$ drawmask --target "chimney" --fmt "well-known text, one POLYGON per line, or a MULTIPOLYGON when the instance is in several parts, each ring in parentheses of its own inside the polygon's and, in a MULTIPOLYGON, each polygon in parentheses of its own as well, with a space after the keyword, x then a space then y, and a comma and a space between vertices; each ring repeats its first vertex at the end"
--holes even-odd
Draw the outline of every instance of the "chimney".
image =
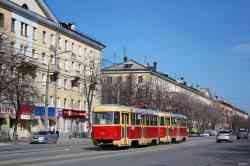
POLYGON ((127 56, 124 56, 124 62, 127 62, 128 60, 127 56))
POLYGON ((157 62, 154 62, 153 65, 153 71, 157 71, 157 62))

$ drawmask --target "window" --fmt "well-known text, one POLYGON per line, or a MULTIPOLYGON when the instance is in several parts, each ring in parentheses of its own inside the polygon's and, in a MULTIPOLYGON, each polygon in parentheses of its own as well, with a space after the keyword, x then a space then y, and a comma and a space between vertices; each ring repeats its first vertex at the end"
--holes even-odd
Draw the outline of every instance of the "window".
POLYGON ((120 123, 120 119, 119 112, 94 112, 92 118, 93 116, 93 123, 96 124, 103 124, 101 125, 110 124, 118 124, 120 123))
POLYGON ((23 54, 24 54, 24 46, 22 45, 20 45, 20 53, 23 54))
POLYGON ((62 38, 60 36, 58 40, 59 44, 59 49, 63 48, 62 47, 62 38))
POLYGON ((12 18, 11 23, 11 32, 15 32, 16 19, 12 18))
POLYGON ((24 48, 24 53, 23 51, 24 55, 28 55, 27 54, 28 47, 26 45, 24 48))
POLYGON ((135 125, 136 117, 134 113, 132 113, 131 116, 131 125, 135 125))
POLYGON ((35 27, 33 27, 33 31, 32 34, 33 40, 36 40, 36 34, 37 28, 35 27))
POLYGON ((57 99, 56 105, 60 107, 61 106, 60 99, 58 96, 57 99))
POLYGON ((51 34, 50 37, 50 46, 54 46, 55 42, 54 44, 55 41, 54 38, 54 34, 51 34))
POLYGON ((43 43, 46 44, 46 31, 43 31, 43 43))
POLYGON ((140 125, 140 117, 142 117, 138 114, 131 114, 131 125, 140 125))
POLYGON ((171 120, 171 124, 172 126, 176 126, 177 122, 177 119, 173 118, 171 120))
POLYGON ((4 14, 0 13, 0 27, 4 27, 4 14))
POLYGON ((46 58, 46 54, 44 53, 42 53, 42 63, 45 64, 47 63, 46 58))
POLYGON ((68 42, 69 41, 65 40, 65 51, 69 50, 68 49, 68 42))
POLYGON ((45 73, 42 73, 42 82, 46 83, 44 82, 46 82, 46 77, 45 73))
POLYGON ((66 90, 67 86, 67 79, 64 79, 64 87, 66 90))
POLYGON ((74 43, 72 43, 71 48, 72 53, 74 53, 74 43))
POLYGON ((74 99, 71 99, 71 108, 74 108, 74 99))
POLYGON ((143 81, 143 76, 138 76, 138 83, 142 83, 143 81))
POLYGON ((52 63, 52 64, 56 64, 56 59, 54 55, 52 54, 51 53, 52 63))
POLYGON ((53 96, 50 96, 50 100, 49 101, 51 102, 49 102, 51 106, 54 105, 53 96))
POLYGON ((82 55, 81 56, 82 52, 82 49, 80 45, 78 48, 78 56, 81 57, 82 55))
POLYGON ((79 99, 77 103, 78 109, 81 109, 81 101, 79 99))
POLYGON ((64 98, 63 107, 66 108, 67 104, 67 100, 68 99, 64 98))
POLYGON ((165 125, 164 121, 164 117, 160 117, 160 125, 163 126, 165 125))
POLYGON ((21 35, 26 37, 28 36, 27 32, 28 34, 28 24, 26 24, 23 22, 21 22, 21 35))

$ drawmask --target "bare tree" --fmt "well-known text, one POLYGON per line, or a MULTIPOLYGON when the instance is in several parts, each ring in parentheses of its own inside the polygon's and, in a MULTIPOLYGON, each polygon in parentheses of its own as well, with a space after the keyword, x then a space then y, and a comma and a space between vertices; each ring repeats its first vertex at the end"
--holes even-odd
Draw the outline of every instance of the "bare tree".
POLYGON ((1 48, 0 46, 0 83, 1 87, 0 92, 0 103, 7 103, 11 105, 15 108, 16 114, 15 122, 14 127, 14 139, 16 139, 17 131, 17 124, 20 123, 20 119, 19 114, 22 104, 27 103, 31 104, 37 100, 38 100, 39 96, 38 92, 34 86, 34 80, 36 76, 36 71, 37 67, 34 62, 22 53, 16 51, 16 49, 8 44, 7 39, 3 40, 3 37, 0 41, 1 48))
MULTIPOLYGON (((98 58, 94 57, 88 61, 88 64, 85 64, 83 71, 83 78, 82 82, 83 88, 83 94, 85 98, 87 103, 88 121, 89 125, 91 125, 92 121, 91 121, 93 105, 95 101, 95 97, 100 94, 96 94, 99 93, 100 93, 101 74, 100 73, 100 61, 98 58)), ((91 129, 90 127, 89 129, 91 129)))

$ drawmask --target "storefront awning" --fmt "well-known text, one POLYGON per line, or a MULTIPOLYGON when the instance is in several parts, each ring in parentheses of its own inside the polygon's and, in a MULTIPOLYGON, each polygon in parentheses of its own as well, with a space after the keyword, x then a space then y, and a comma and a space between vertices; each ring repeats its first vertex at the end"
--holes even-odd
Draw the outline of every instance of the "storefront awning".
POLYGON ((82 119, 86 117, 87 115, 85 111, 75 110, 67 109, 63 109, 62 112, 63 117, 66 118, 78 118, 82 119))

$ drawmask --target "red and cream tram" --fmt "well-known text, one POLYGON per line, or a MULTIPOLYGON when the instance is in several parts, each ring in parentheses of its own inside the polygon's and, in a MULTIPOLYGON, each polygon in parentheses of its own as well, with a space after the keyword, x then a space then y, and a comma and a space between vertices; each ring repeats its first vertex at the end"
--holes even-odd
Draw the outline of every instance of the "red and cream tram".
POLYGON ((101 106, 95 106, 92 117, 93 118, 92 131, 92 139, 95 145, 100 146, 110 145, 121 146, 132 146, 154 144, 181 141, 185 141, 188 134, 187 131, 187 120, 185 116, 178 114, 168 113, 152 110, 129 107, 117 105, 101 105, 101 106))

